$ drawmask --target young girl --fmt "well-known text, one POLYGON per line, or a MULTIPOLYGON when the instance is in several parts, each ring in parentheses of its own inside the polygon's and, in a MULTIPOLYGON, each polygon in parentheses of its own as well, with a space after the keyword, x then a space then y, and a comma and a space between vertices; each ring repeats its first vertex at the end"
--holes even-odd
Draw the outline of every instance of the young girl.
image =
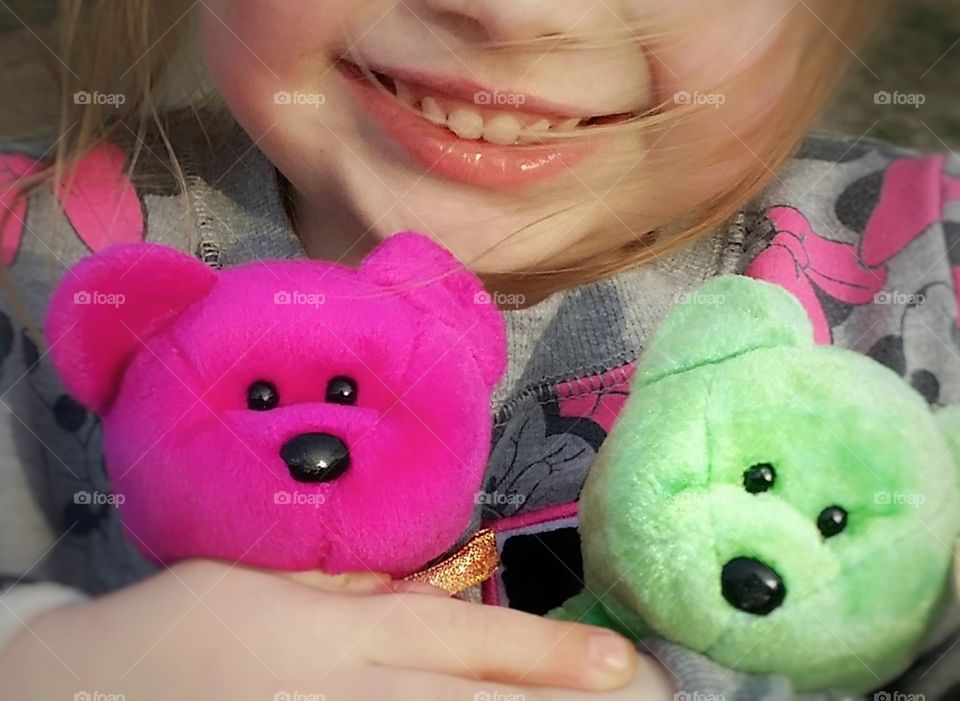
POLYGON ((897 370, 936 406, 960 401, 956 290, 960 267, 960 161, 899 151, 867 141, 803 137, 881 19, 883 3, 852 0, 617 0, 393 0, 64 2, 49 26, 32 26, 7 42, 5 79, 18 108, 5 115, 0 169, 4 274, 0 448, 0 564, 8 587, 0 599, 0 684, 5 698, 248 699, 551 699, 792 698, 784 679, 740 675, 656 640, 636 654, 625 640, 604 631, 537 618, 580 588, 575 501, 586 472, 625 398, 631 370, 655 324, 689 291, 713 275, 738 272, 780 283, 799 297, 814 323, 818 341, 858 349, 897 370), (264 258, 307 256, 354 264, 380 240, 403 229, 419 230, 442 242, 483 277, 507 318, 510 366, 493 400, 494 442, 477 521, 497 531, 504 574, 487 590, 500 606, 476 606, 369 576, 279 575, 216 562, 190 562, 155 572, 119 526, 102 467, 97 423, 57 384, 38 328, 51 288, 73 261, 115 242, 149 240, 191 251, 214 268, 264 258))

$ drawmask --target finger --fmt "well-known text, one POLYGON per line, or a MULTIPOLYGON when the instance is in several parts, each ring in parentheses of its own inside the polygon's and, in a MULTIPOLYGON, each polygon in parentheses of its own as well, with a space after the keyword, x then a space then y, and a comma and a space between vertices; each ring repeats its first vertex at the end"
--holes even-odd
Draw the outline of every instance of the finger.
MULTIPOLYGON (((675 701, 684 695, 677 692, 679 686, 674 684, 675 677, 652 657, 640 653, 636 673, 626 686, 619 689, 608 691, 602 695, 603 701, 675 701)), ((583 692, 560 689, 545 689, 542 693, 545 701, 584 701, 583 692)))
POLYGON ((633 674, 638 659, 633 644, 620 636, 600 628, 542 618, 504 608, 472 604, 452 599, 403 596, 364 644, 363 653, 372 661, 389 666, 420 669, 471 678, 527 685, 551 686, 592 691, 617 688, 626 684, 633 674), (395 645, 387 642, 412 638, 417 640, 417 645, 395 645))
POLYGON ((373 680, 377 693, 375 698, 402 701, 413 699, 430 699, 430 701, 499 701, 504 700, 545 701, 547 697, 542 695, 539 690, 484 681, 464 679, 460 677, 433 672, 414 670, 380 669, 375 671, 373 680))

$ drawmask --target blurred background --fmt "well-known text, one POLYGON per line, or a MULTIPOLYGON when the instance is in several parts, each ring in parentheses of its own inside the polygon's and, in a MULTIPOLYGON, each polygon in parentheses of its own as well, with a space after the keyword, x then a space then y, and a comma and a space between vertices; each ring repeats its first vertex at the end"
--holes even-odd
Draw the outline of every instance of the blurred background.
POLYGON ((864 63, 822 125, 826 128, 856 136, 867 133, 872 138, 932 151, 960 148, 960 2, 956 0, 899 0, 895 20, 869 54, 861 57, 864 63), (911 104, 895 105, 878 103, 875 97, 878 92, 920 97, 925 100, 919 108, 911 104))
MULTIPOLYGON (((960 0, 899 0, 896 16, 870 53, 860 57, 861 67, 838 102, 822 122, 821 127, 857 137, 863 136, 932 151, 960 148, 960 0), (878 93, 892 96, 888 104, 876 97, 878 93), (907 104, 895 104, 899 97, 907 104)), ((0 32, 23 27, 16 16, 28 13, 49 18, 53 16, 54 0, 3 0, 0 4, 0 32)), ((836 0, 868 3, 872 0, 836 0)))

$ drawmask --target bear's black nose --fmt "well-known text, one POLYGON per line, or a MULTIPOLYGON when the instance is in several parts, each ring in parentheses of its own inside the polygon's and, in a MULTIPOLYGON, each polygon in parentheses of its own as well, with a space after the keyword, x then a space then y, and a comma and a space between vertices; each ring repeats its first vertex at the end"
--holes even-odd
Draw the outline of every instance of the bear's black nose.
POLYGON ((782 578, 771 568, 762 562, 751 558, 737 557, 724 564, 721 575, 722 594, 729 603, 736 608, 745 612, 757 615, 767 615, 782 604, 786 591, 782 578))
POLYGON ((280 455, 288 467, 293 478, 302 482, 326 482, 338 478, 349 466, 349 451, 343 441, 334 435, 323 433, 305 433, 293 437, 282 446, 280 455))

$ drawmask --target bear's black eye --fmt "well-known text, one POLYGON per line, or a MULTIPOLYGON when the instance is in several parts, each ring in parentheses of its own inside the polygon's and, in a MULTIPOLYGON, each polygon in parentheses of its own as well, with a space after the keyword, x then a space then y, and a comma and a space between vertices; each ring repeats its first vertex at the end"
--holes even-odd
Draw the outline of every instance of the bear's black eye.
POLYGON ((836 506, 831 506, 823 510, 819 515, 817 519, 817 525, 822 535, 826 538, 834 536, 842 532, 846 528, 848 514, 842 507, 836 506))
POLYGON ((743 483, 746 490, 750 493, 758 493, 768 491, 773 485, 775 480, 776 474, 774 467, 768 463, 760 463, 751 467, 744 472, 743 479, 743 483))
POLYGON ((337 376, 330 380, 327 385, 326 392, 326 401, 332 403, 346 405, 352 405, 356 404, 357 398, 357 387, 355 381, 348 377, 344 376, 337 376))
POLYGON ((279 395, 277 389, 272 383, 262 380, 258 380, 249 386, 247 392, 247 405, 250 410, 259 411, 265 411, 273 409, 279 404, 279 395))

